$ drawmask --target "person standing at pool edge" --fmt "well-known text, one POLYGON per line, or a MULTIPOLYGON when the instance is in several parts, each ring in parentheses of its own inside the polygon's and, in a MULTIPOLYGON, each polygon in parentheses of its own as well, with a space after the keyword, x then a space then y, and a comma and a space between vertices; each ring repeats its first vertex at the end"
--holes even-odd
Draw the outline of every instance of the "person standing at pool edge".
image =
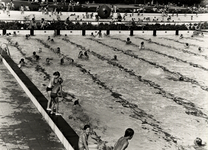
POLYGON ((63 98, 62 90, 62 86, 61 84, 63 83, 63 79, 61 78, 59 78, 57 82, 52 89, 51 94, 51 101, 52 103, 51 114, 54 114, 54 110, 56 110, 55 113, 55 115, 60 115, 60 113, 58 113, 58 102, 59 104, 58 100, 59 101, 58 97, 62 97, 63 98))
POLYGON ((49 83, 49 84, 46 89, 46 90, 48 94, 49 100, 48 98, 47 109, 48 110, 50 111, 51 110, 50 106, 51 102, 51 93, 52 89, 56 83, 57 83, 60 76, 60 73, 57 71, 53 73, 53 76, 49 83))
POLYGON ((115 143, 114 148, 113 150, 124 150, 128 147, 129 143, 128 140, 131 140, 134 134, 134 130, 130 128, 126 129, 124 136, 125 137, 122 137, 115 143))

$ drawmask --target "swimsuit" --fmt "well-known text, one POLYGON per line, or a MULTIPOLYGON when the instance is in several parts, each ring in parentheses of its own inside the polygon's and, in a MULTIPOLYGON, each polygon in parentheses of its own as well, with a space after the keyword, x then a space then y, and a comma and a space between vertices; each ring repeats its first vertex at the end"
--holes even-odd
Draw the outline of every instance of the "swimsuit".
POLYGON ((58 101, 57 97, 58 97, 57 93, 51 93, 51 101, 54 103, 58 103, 58 101))
POLYGON ((52 87, 50 88, 51 87, 47 87, 46 89, 47 93, 48 91, 52 91, 52 87))

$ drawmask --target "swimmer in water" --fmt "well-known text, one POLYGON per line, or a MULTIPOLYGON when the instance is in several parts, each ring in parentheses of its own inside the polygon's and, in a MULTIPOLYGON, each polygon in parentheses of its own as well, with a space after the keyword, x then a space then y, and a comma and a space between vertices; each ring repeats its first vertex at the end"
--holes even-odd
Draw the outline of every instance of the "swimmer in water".
POLYGON ((38 51, 40 54, 42 52, 42 48, 39 48, 38 51))
POLYGON ((114 55, 114 57, 115 58, 111 59, 117 61, 118 59, 117 60, 117 55, 114 55))
POLYGON ((180 34, 180 39, 184 38, 183 37, 183 34, 180 34))
POLYGON ((36 61, 38 61, 40 58, 40 56, 35 53, 37 52, 33 52, 33 54, 32 58, 36 61))
POLYGON ((60 47, 56 47, 58 48, 55 50, 55 54, 56 52, 59 56, 61 52, 60 50, 60 47))
POLYGON ((26 64, 23 58, 19 61, 18 67, 20 68, 26 64))
POLYGON ((82 59, 84 55, 82 51, 80 51, 78 55, 78 58, 82 59))
POLYGON ((189 48, 189 44, 187 42, 185 45, 186 50, 187 49, 189 48))
POLYGON ((28 41, 30 37, 30 35, 28 34, 26 34, 25 37, 28 41))
POLYGON ((142 40, 140 49, 145 49, 144 42, 142 40))
POLYGON ((126 41, 126 44, 131 44, 132 43, 129 37, 128 37, 126 41))
POLYGON ((83 58, 87 60, 89 59, 89 56, 86 50, 84 53, 84 54, 83 58))
POLYGON ((132 139, 134 134, 134 130, 130 128, 129 128, 127 129, 126 130, 124 136, 125 137, 122 137, 115 143, 114 148, 113 150, 124 150, 128 147, 129 143, 129 139, 130 141, 132 139))
POLYGON ((46 58, 46 65, 50 65, 50 63, 51 63, 49 58, 46 58))
POLYGON ((200 46, 198 49, 199 52, 202 52, 202 48, 200 46))

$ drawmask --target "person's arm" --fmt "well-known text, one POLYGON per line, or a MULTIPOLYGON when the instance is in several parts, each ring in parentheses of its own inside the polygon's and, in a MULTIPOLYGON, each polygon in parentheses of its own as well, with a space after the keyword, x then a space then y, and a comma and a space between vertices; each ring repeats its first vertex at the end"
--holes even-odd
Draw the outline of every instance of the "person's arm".
POLYGON ((61 86, 60 84, 60 95, 63 99, 63 97, 62 84, 61 86))
POLYGON ((54 78, 53 76, 49 82, 48 87, 52 87, 53 85, 54 78))
POLYGON ((7 49, 8 56, 11 56, 10 53, 9 49, 7 49))
POLYGON ((125 150, 127 148, 129 143, 127 142, 125 142, 122 147, 121 150, 125 150))

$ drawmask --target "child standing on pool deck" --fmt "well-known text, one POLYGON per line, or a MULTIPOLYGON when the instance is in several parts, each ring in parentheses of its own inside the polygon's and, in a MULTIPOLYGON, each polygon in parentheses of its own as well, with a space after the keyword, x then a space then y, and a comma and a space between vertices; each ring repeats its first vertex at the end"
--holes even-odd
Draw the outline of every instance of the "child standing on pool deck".
POLYGON ((57 83, 56 83, 52 89, 51 94, 51 101, 52 103, 51 114, 54 114, 54 108, 56 111, 55 115, 60 115, 60 113, 58 113, 58 105, 59 101, 58 97, 63 97, 62 89, 62 85, 61 84, 63 83, 63 79, 61 78, 59 78, 57 83))
POLYGON ((47 105, 47 110, 50 111, 51 110, 50 106, 51 102, 51 95, 52 89, 56 83, 57 83, 60 76, 60 73, 57 71, 53 73, 53 76, 49 83, 49 84, 46 89, 46 93, 47 92, 49 97, 47 105))

